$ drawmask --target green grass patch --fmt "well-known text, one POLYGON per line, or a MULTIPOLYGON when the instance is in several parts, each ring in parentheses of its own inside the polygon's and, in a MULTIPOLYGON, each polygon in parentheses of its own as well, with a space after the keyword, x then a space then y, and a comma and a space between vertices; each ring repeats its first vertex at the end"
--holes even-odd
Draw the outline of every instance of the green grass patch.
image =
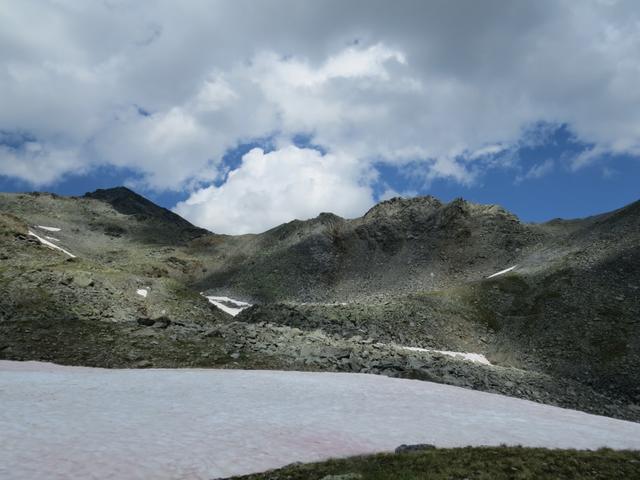
POLYGON ((553 450, 533 448, 511 447, 467 447, 455 449, 438 449, 415 453, 395 454, 382 454, 292 466, 264 473, 233 478, 247 480, 320 480, 329 475, 343 475, 347 478, 366 480, 463 480, 524 480, 555 479, 560 480, 625 479, 640 478, 640 451, 617 451, 606 449, 595 451, 553 450))

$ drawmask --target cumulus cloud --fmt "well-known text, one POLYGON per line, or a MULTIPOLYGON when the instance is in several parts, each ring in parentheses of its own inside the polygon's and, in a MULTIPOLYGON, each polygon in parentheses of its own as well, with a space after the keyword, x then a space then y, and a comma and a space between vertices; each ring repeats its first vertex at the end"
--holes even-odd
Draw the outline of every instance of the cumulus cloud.
POLYGON ((0 144, 0 156, 4 161, 0 162, 0 175, 24 179, 28 179, 31 184, 38 187, 50 184, 59 178, 62 172, 75 171, 79 173, 86 170, 85 164, 74 149, 59 147, 52 149, 36 141, 28 141, 18 147, 14 147, 0 144))
MULTIPOLYGON (((368 0, 308 2, 294 0, 173 2, 169 0, 84 2, 77 0, 20 1, 0 11, 0 131, 10 135, 24 131, 31 140, 24 148, 0 146, 0 174, 20 178, 38 185, 54 183, 64 175, 110 164, 136 171, 139 183, 149 189, 194 190, 193 201, 228 169, 221 159, 230 148, 260 138, 269 138, 284 147, 297 135, 304 134, 340 161, 322 161, 317 168, 338 168, 337 163, 357 164, 367 171, 382 163, 408 169, 427 183, 441 177, 468 185, 491 169, 517 161, 517 155, 508 156, 530 139, 531 125, 565 125, 578 141, 593 147, 573 160, 572 169, 586 168, 611 154, 640 154, 640 29, 640 14, 635 1, 568 1, 506 2, 501 0, 442 2, 368 0)), ((348 176, 355 191, 363 188, 359 175, 348 176)))
POLYGON ((316 216, 320 211, 330 211, 345 217, 359 216, 373 204, 373 193, 368 184, 369 170, 355 159, 341 154, 323 154, 317 150, 289 145, 268 153, 259 148, 255 148, 243 156, 240 167, 230 172, 222 185, 203 188, 194 193, 189 199, 176 205, 175 212, 212 231, 236 234, 257 233, 295 218, 304 219, 316 216))

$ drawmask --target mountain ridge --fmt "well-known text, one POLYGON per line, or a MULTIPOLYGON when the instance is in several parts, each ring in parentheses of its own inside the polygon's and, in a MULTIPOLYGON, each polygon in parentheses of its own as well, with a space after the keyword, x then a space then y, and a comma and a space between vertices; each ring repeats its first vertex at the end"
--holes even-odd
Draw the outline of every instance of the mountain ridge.
MULTIPOLYGON (((123 185, 118 185, 113 187, 101 188, 79 195, 63 195, 48 191, 0 192, 5 195, 30 195, 34 196, 47 195, 53 198, 90 198, 104 201, 111 204, 116 208, 129 208, 128 214, 144 213, 146 207, 156 211, 169 212, 168 218, 172 218, 178 221, 186 222, 193 227, 202 229, 209 233, 231 236, 242 236, 247 234, 237 235, 213 232, 204 228, 196 226, 170 209, 158 205, 144 196, 123 185)), ((292 222, 304 222, 328 216, 346 220, 354 220, 361 219, 381 211, 389 212, 389 207, 401 206, 403 208, 422 206, 437 208, 449 205, 470 205, 478 210, 483 210, 489 212, 498 212, 516 219, 520 222, 518 215, 497 204, 489 204, 473 202, 462 197, 458 197, 446 203, 431 194, 408 197, 397 196, 380 201, 370 208, 361 216, 348 219, 331 212, 321 212, 314 217, 306 219, 292 219, 263 232, 248 234, 252 235, 258 235, 292 222)), ((532 222, 521 222, 528 225, 534 225, 547 224, 559 221, 566 222, 585 220, 613 214, 627 210, 640 211, 640 198, 615 209, 580 217, 554 217, 547 220, 532 222)), ((120 213, 128 213, 124 211, 120 213)))
POLYGON ((128 189, 106 189, 75 198, 44 194, 0 194, 0 358, 108 367, 181 366, 240 368, 270 368, 358 372, 427 379, 640 421, 640 302, 640 202, 590 218, 526 224, 500 206, 476 204, 459 199, 444 204, 433 197, 386 200, 355 220, 324 213, 311 220, 295 220, 259 234, 235 236, 207 232, 128 189), (234 318, 208 302, 201 294, 225 296, 255 304, 234 318), (445 357, 437 351, 471 352, 485 356, 493 365, 485 366, 445 357), (41 243, 29 230, 74 254, 74 259, 41 243))

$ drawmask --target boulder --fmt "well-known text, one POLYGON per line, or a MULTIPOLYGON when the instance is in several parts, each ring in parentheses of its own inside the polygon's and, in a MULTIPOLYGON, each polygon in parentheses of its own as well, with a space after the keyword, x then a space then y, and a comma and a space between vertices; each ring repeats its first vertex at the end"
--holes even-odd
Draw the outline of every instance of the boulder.
POLYGON ((436 446, 431 444, 411 444, 413 445, 402 444, 395 449, 395 453, 398 454, 416 452, 421 452, 436 449, 436 446))
POLYGON ((137 323, 141 326, 152 326, 155 324, 155 320, 150 318, 144 317, 142 317, 137 319, 137 323))

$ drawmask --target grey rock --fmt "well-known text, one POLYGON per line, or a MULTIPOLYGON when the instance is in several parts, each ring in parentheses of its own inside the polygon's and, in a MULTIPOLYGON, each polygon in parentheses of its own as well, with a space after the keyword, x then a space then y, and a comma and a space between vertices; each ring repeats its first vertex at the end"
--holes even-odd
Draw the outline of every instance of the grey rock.
POLYGON ((93 279, 89 274, 85 273, 78 273, 73 276, 73 283, 78 286, 84 288, 89 287, 94 285, 94 281, 93 279))
POLYGON ((405 444, 402 444, 395 449, 395 453, 398 454, 416 452, 421 452, 436 449, 436 446, 431 444, 413 444, 409 445, 405 444))
POLYGON ((157 317, 154 321, 153 326, 158 328, 165 329, 169 327, 173 322, 172 321, 169 317, 165 316, 157 317))

